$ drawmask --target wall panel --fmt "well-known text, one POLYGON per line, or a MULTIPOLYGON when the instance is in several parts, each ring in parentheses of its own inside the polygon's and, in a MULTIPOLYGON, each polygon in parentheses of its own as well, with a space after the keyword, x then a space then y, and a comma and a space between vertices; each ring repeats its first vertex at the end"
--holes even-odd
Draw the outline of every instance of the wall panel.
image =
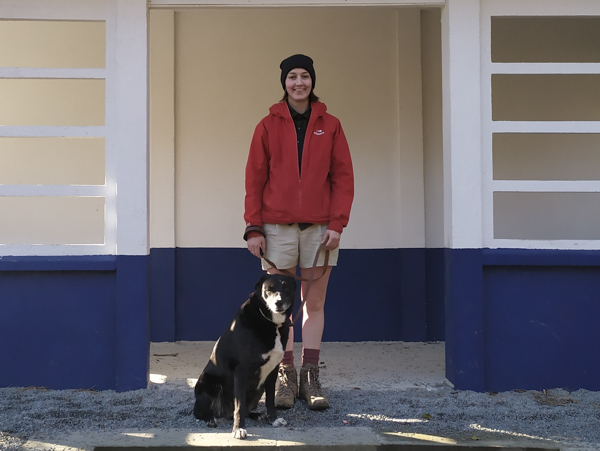
POLYGON ((417 10, 324 8, 314 9, 203 9, 176 13, 176 243, 180 247, 242 247, 244 180, 244 171, 250 139, 257 123, 282 96, 279 65, 281 60, 294 53, 305 53, 314 58, 317 77, 316 92, 341 121, 349 142, 355 167, 356 195, 350 223, 343 236, 342 247, 353 248, 420 247, 424 246, 423 207, 420 53, 419 15, 417 10), (408 17, 416 17, 415 26, 403 31, 400 40, 398 26, 408 17), (307 34, 304 24, 311 22, 311 31, 307 34), (297 20, 291 22, 287 19, 291 13, 297 20), (404 59, 400 60, 399 45, 404 59), (399 79, 400 67, 404 75, 399 79))

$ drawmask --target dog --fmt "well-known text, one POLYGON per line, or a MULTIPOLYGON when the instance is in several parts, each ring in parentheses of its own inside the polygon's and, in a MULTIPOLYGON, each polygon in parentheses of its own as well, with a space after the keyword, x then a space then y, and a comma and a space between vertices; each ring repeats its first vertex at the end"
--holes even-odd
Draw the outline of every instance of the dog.
POLYGON ((283 419, 277 417, 274 399, 278 367, 282 359, 288 340, 296 289, 296 282, 292 276, 264 274, 256 283, 254 292, 249 295, 249 299, 241 305, 232 322, 216 342, 209 360, 195 386, 195 403, 193 413, 197 419, 206 421, 207 426, 216 427, 218 418, 233 418, 233 437, 244 440, 247 436, 245 425, 246 418, 267 420, 274 426, 284 426, 288 423, 283 419), (256 408, 264 392, 266 397, 266 415, 253 412, 256 408))

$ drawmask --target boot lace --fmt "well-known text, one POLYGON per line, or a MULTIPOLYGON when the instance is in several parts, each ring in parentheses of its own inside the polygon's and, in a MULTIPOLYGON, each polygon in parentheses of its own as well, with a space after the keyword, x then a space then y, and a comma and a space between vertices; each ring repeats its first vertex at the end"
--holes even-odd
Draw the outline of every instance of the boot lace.
POLYGON ((293 395, 294 393, 291 387, 292 383, 290 376, 293 370, 283 367, 279 367, 278 377, 279 381, 278 388, 278 394, 282 396, 293 395))
POLYGON ((322 396, 322 390, 319 378, 319 373, 318 366, 314 368, 310 368, 307 373, 307 379, 308 387, 310 391, 312 396, 322 396))

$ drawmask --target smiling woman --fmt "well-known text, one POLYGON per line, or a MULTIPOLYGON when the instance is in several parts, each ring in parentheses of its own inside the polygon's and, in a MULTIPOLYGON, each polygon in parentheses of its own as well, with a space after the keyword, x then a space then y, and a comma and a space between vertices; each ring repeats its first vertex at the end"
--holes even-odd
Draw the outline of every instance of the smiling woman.
POLYGON ((268 115, 256 127, 246 166, 245 234, 248 249, 255 257, 262 258, 262 268, 270 273, 295 273, 298 265, 302 275, 303 320, 302 329, 302 365, 299 388, 293 353, 293 328, 279 372, 275 401, 278 407, 291 407, 297 395, 306 400, 309 408, 316 410, 326 409, 330 405, 321 390, 318 367, 324 324, 324 306, 331 268, 337 264, 341 233, 348 223, 354 195, 354 176, 349 148, 339 120, 327 112, 327 108, 314 94, 316 75, 312 58, 302 54, 294 54, 280 63, 282 87, 285 91, 282 101, 272 106, 268 115), (322 244, 329 255, 329 261, 318 255, 322 244), (312 288, 309 295, 308 282, 312 288))
POLYGON ((287 100, 290 105, 297 111, 303 113, 308 105, 309 96, 312 92, 312 80, 309 72, 301 68, 290 70, 285 80, 287 100))

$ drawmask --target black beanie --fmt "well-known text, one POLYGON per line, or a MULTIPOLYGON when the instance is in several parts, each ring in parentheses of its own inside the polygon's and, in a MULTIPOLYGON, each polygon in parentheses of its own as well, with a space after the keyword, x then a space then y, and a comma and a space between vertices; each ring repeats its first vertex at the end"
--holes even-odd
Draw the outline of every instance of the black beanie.
POLYGON ((311 77, 312 81, 312 89, 314 89, 316 82, 316 77, 313 65, 313 60, 309 57, 305 55, 300 54, 296 54, 289 57, 283 60, 280 65, 281 71, 281 83, 284 90, 286 90, 285 80, 287 76, 290 71, 296 68, 300 68, 304 69, 308 71, 311 77))

